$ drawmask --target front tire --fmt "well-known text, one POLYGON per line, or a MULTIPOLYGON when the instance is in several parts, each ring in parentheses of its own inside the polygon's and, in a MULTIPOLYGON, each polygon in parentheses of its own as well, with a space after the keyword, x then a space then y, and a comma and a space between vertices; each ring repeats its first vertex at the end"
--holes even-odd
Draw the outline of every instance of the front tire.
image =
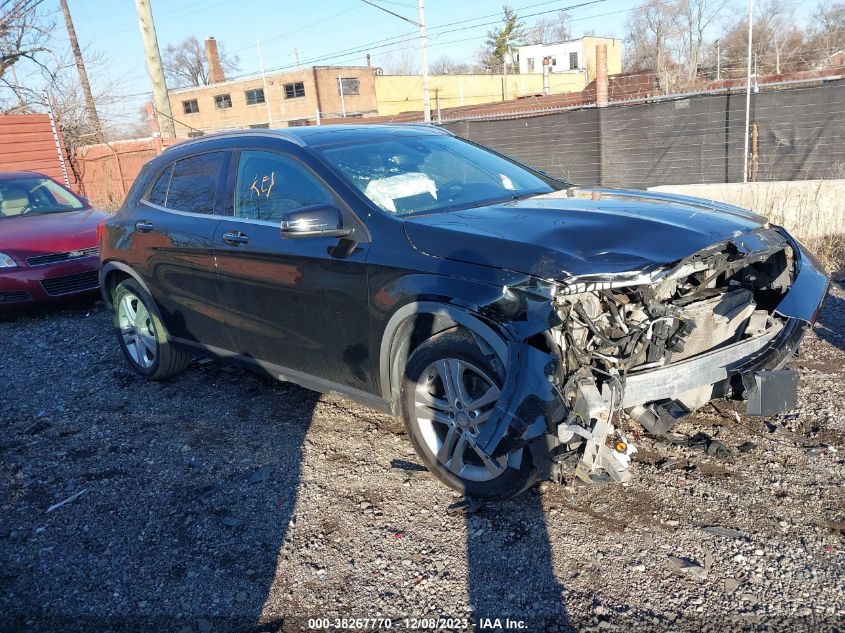
POLYGON ((126 279, 117 285, 112 295, 112 303, 114 307, 114 324, 123 353, 135 371, 150 380, 163 380, 179 373, 187 367, 191 358, 190 354, 175 348, 169 343, 167 333, 152 297, 133 279, 126 279))
POLYGON ((500 393, 502 380, 491 362, 470 336, 458 331, 450 331, 431 338, 421 344, 410 357, 403 377, 401 394, 403 418, 413 446, 432 474, 445 484, 471 497, 487 499, 505 499, 522 492, 537 480, 528 448, 520 448, 510 453, 495 457, 489 455, 475 444, 475 440, 487 424, 500 393))

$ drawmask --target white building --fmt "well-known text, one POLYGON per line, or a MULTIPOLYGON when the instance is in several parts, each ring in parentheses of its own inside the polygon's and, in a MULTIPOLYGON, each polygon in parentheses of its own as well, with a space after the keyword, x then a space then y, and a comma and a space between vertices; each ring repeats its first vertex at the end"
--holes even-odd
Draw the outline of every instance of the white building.
POLYGON ((543 44, 522 46, 518 48, 517 56, 520 74, 544 73, 544 61, 550 73, 577 72, 586 72, 591 79, 595 76, 595 47, 599 44, 606 44, 608 55, 608 72, 612 74, 621 72, 621 39, 588 36, 557 43, 543 44))

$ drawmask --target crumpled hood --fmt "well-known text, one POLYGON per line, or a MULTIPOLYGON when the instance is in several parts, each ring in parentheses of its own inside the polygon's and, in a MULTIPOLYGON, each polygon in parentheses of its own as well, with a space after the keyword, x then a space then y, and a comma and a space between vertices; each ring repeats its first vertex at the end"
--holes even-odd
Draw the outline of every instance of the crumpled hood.
POLYGON ((447 213, 408 217, 404 224, 407 237, 414 247, 431 256, 510 270, 549 279, 560 279, 574 275, 635 271, 676 262, 708 246, 754 230, 766 224, 766 218, 730 205, 690 197, 630 190, 571 188, 518 201, 447 213))

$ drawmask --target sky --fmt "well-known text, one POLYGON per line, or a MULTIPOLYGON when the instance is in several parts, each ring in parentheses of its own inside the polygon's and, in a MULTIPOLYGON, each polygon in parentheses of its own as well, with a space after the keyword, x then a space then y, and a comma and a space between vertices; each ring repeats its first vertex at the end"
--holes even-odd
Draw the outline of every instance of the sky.
MULTIPOLYGON (((239 76, 260 73, 257 43, 260 39, 266 70, 296 68, 297 55, 302 66, 343 64, 364 65, 366 52, 371 52, 373 66, 385 65, 391 57, 418 50, 417 28, 359 0, 315 0, 295 2, 282 0, 150 0, 161 50, 192 35, 201 40, 214 35, 227 54, 239 57, 239 76)), ((112 88, 106 117, 117 123, 136 123, 139 111, 149 95, 150 84, 133 0, 68 0, 69 7, 85 57, 100 56, 105 62, 90 65, 89 76, 95 92, 105 86, 112 88)), ((426 0, 425 5, 430 63, 445 55, 457 61, 471 62, 489 30, 501 22, 502 0, 426 0)), ((507 0, 528 27, 541 17, 552 17, 560 8, 569 10, 573 38, 587 33, 623 38, 627 16, 643 0, 507 0)), ((415 21, 419 18, 415 0, 372 0, 378 4, 415 21)), ((55 12, 57 42, 68 42, 57 0, 44 0, 44 10, 55 12)))

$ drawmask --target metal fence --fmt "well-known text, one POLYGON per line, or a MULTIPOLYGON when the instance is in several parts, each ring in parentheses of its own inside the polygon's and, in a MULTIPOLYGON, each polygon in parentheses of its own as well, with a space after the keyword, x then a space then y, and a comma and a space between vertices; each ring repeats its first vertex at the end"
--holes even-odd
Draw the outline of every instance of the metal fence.
MULTIPOLYGON (((606 107, 574 107, 542 112, 505 113, 443 122, 443 126, 464 137, 496 149, 548 174, 581 184, 640 188, 668 184, 743 182, 745 137, 745 96, 744 92, 715 91, 688 95, 677 95, 611 103, 606 107)), ((845 178, 845 80, 836 76, 823 82, 782 82, 758 87, 751 98, 749 181, 845 178)))

